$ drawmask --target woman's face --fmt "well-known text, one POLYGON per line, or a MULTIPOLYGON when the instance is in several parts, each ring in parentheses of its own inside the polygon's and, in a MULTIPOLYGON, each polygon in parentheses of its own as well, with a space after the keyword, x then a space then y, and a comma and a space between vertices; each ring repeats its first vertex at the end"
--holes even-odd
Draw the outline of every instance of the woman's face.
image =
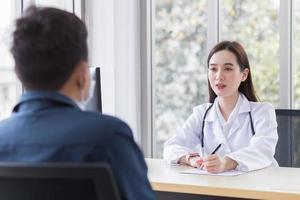
POLYGON ((246 80, 249 71, 247 68, 241 71, 235 55, 231 52, 227 50, 222 50, 215 53, 211 58, 209 62, 208 76, 210 85, 215 94, 220 97, 226 98, 234 96, 238 94, 238 89, 242 81, 246 80))

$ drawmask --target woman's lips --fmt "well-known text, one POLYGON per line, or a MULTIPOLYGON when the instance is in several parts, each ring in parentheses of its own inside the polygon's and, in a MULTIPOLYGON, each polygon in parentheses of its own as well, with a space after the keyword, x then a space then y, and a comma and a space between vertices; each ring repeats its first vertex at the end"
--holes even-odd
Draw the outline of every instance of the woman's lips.
POLYGON ((216 84, 216 87, 220 90, 224 89, 226 86, 225 84, 216 84))

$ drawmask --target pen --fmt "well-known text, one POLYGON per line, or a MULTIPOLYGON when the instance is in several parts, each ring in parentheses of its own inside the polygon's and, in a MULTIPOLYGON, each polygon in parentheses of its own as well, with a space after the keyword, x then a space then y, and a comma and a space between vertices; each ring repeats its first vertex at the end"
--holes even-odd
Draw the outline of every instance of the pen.
POLYGON ((212 155, 216 153, 221 146, 221 142, 211 154, 212 155))

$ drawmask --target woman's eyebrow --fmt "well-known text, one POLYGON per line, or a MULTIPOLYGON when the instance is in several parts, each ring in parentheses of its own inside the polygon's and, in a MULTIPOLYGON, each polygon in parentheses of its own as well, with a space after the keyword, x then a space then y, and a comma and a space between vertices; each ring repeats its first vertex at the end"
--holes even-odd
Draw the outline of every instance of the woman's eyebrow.
POLYGON ((228 62, 223 64, 224 65, 228 65, 233 66, 233 64, 228 62))

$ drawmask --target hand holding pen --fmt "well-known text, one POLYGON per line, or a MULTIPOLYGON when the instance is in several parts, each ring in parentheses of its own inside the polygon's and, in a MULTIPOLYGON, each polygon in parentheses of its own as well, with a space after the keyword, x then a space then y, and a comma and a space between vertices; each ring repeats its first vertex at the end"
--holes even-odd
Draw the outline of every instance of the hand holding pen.
POLYGON ((208 156, 204 158, 203 159, 202 168, 207 171, 213 173, 218 173, 223 172, 229 170, 235 169, 237 167, 238 163, 234 160, 227 156, 224 157, 224 158, 217 155, 216 153, 221 146, 221 144, 219 144, 213 152, 208 156))
MULTIPOLYGON (((185 163, 193 167, 199 168, 202 169, 204 167, 203 162, 204 162, 204 158, 202 157, 197 153, 192 153, 187 155, 186 155, 185 159, 185 163)), ((221 144, 219 144, 211 154, 212 155, 216 153, 221 146, 221 144)))
POLYGON ((211 153, 209 156, 203 158, 202 162, 201 163, 200 169, 203 169, 209 171, 212 169, 213 172, 216 169, 214 168, 219 168, 219 166, 220 166, 222 162, 221 163, 221 158, 217 155, 215 154, 220 148, 222 144, 220 143, 211 153))

